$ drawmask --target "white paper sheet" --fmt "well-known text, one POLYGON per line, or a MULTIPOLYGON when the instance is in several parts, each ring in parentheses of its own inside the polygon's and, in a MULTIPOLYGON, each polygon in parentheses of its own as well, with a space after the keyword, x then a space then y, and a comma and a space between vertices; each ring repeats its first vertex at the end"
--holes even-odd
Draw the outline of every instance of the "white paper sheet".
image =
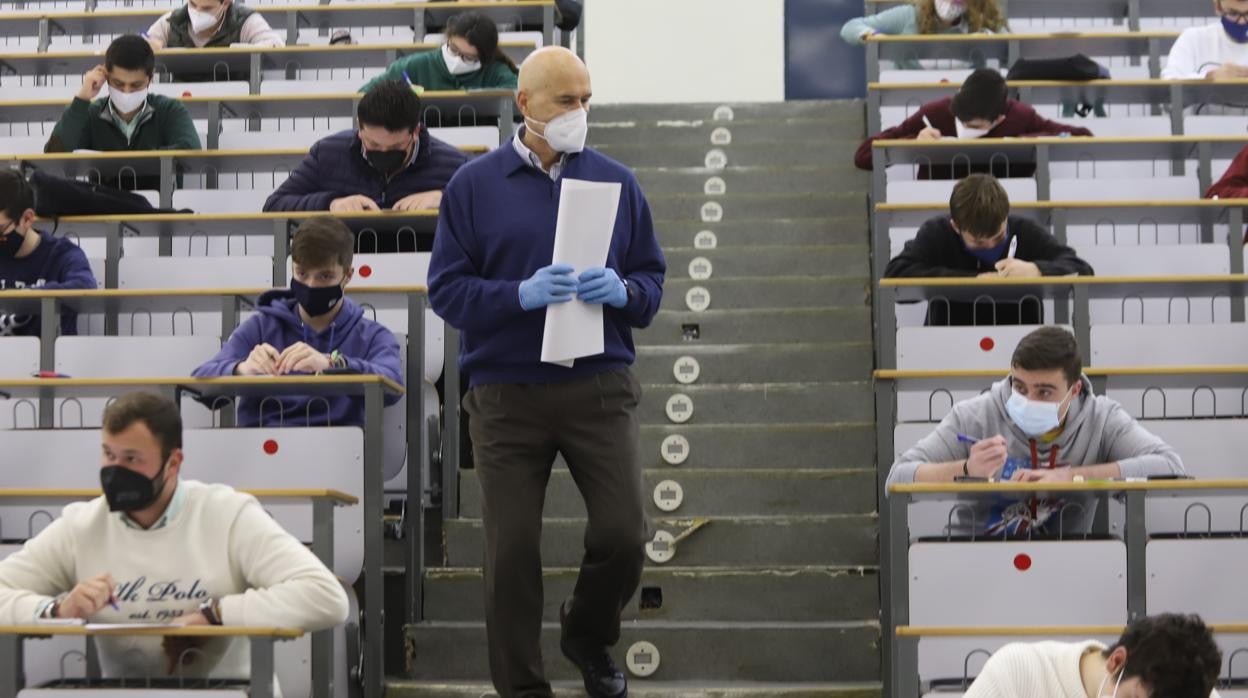
MULTIPOLYGON (((621 190, 620 183, 593 182, 564 178, 562 184, 552 264, 569 264, 577 276, 588 268, 605 266, 615 223, 621 190)), ((585 303, 576 298, 569 302, 549 305, 547 309, 541 356, 541 361, 571 367, 576 358, 601 354, 604 350, 604 337, 602 305, 585 303)))

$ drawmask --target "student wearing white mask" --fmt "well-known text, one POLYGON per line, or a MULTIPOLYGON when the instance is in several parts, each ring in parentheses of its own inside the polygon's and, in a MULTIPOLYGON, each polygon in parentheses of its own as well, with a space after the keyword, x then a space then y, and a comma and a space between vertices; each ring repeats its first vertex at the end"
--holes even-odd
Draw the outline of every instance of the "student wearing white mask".
POLYGON ((1180 35, 1171 48, 1166 65, 1161 74, 1162 79, 1204 79, 1214 81, 1248 78, 1248 0, 1213 0, 1213 6, 1220 20, 1204 26, 1186 28, 1180 35))
POLYGON ((186 149, 200 149, 200 140, 188 111, 179 100, 150 93, 156 57, 149 44, 138 35, 123 35, 114 40, 105 53, 105 62, 86 73, 80 90, 63 113, 45 147, 46 152, 67 152, 79 149, 104 151, 186 149), (106 84, 109 95, 96 100, 106 84))
MULTIPOLYGON (((1123 407, 1108 397, 1094 394, 1090 380, 1082 374, 1082 362, 1076 338, 1064 328, 1046 325, 1026 335, 1014 349, 1010 373, 984 393, 955 404, 939 425, 919 442, 902 453, 890 468, 888 483, 953 482, 963 478, 1000 479, 1029 482, 1056 482, 1182 475, 1186 472, 1181 459, 1172 447, 1140 425, 1123 407)), ((960 505, 950 532, 962 535, 1041 532, 1087 532, 1090 528, 1096 504, 1091 497, 1079 495, 1061 499, 1023 500, 1036 506, 1014 507, 1012 502, 991 502, 980 497, 960 505)))
POLYGON ((243 44, 266 47, 276 47, 286 45, 282 35, 275 31, 259 13, 235 0, 187 0, 187 4, 160 17, 147 31, 146 37, 155 50, 166 48, 187 48, 228 47, 234 44, 243 44))
POLYGON ((1160 614, 1131 622, 1110 648, 1096 641, 1068 642, 1049 641, 1007 644, 991 656, 963 698, 1153 698, 1217 696, 1214 687, 1222 666, 1222 654, 1209 628, 1196 615, 1160 614))
POLYGON ((385 72, 362 87, 360 91, 365 92, 380 81, 398 80, 433 91, 476 89, 515 89, 517 85, 518 67, 500 47, 497 27, 491 19, 477 12, 464 12, 450 18, 445 28, 445 43, 436 51, 427 51, 406 56, 392 63, 385 72))
POLYGON ((908 4, 897 6, 879 13, 849 20, 842 27, 841 38, 848 43, 858 45, 873 34, 894 35, 966 33, 1001 33, 1009 30, 1004 14, 996 0, 913 0, 908 4))

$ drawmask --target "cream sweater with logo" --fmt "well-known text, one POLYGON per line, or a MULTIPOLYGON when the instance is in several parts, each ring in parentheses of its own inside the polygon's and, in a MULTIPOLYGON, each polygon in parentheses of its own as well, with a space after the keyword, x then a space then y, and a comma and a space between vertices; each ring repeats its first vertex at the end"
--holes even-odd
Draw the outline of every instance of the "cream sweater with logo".
MULTIPOLYGON (((117 583, 115 594, 120 611, 107 606, 89 621, 100 623, 167 623, 185 614, 193 614, 206 599, 219 599, 223 624, 230 626, 299 628, 311 632, 343 623, 348 614, 348 599, 338 580, 307 548, 272 519, 255 498, 224 486, 181 480, 182 504, 164 527, 147 531, 126 525, 120 513, 110 512, 104 498, 67 505, 62 515, 16 553, 0 562, 0 625, 29 625, 43 602, 74 587, 80 581, 108 572, 117 583)), ((165 677, 166 662, 159 638, 105 637, 97 639, 104 676, 165 677)), ((183 669, 182 676, 247 679, 249 671, 248 640, 211 640, 200 649, 205 654, 183 669)))

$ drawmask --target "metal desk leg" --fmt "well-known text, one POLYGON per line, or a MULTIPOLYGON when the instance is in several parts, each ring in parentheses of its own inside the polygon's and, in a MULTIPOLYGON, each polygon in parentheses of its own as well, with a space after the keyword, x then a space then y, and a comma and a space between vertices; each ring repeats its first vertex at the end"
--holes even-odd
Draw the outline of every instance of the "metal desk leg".
POLYGON ((289 251, 289 228, 291 221, 283 219, 274 220, 274 240, 273 275, 272 283, 275 288, 287 286, 286 276, 289 251))
MULTIPOLYGON (((877 440, 877 450, 879 463, 877 475, 877 510, 879 514, 881 559, 888 560, 894 542, 892 538, 892 518, 886 515, 888 508, 885 483, 887 478, 887 471, 884 464, 892 461, 887 455, 894 451, 893 437, 894 381, 877 380, 875 386, 875 405, 877 440)), ((879 582, 879 594, 882 601, 880 623, 882 635, 881 648, 882 675, 886 684, 890 682, 890 672, 898 658, 894 653, 890 639, 894 623, 892 607, 890 602, 894 571, 890 565, 885 564, 880 567, 879 582)), ((886 696, 890 686, 885 685, 886 696)))
POLYGON ((460 464, 460 418, 461 412, 460 373, 458 364, 459 332, 448 325, 445 332, 443 436, 442 453, 442 508, 443 520, 457 518, 459 514, 458 475, 460 464))
POLYGON ((15 698, 24 685, 23 638, 17 635, 0 635, 0 665, 6 669, 0 672, 0 698, 15 698))
POLYGON ((407 305, 408 311, 408 366, 407 491, 406 510, 404 518, 405 531, 407 623, 414 624, 423 619, 423 588, 425 493, 431 481, 429 455, 425 440, 427 418, 423 394, 426 378, 424 374, 426 329, 425 324, 426 294, 409 294, 407 305))
MULTIPOLYGON (((1228 241, 1230 257, 1230 264, 1229 268, 1232 274, 1244 274, 1243 244, 1244 224, 1243 208, 1234 207, 1229 210, 1228 221, 1228 241)), ((1245 322, 1245 299, 1243 294, 1231 294, 1231 322, 1245 322)), ((1210 238, 1212 238, 1212 224, 1210 230, 1210 238)))
POLYGON ((903 668, 899 682, 896 686, 895 698, 918 698, 920 694, 920 684, 918 672, 918 647, 919 637, 905 637, 896 640, 899 657, 899 663, 903 668))
POLYGON ((909 624, 908 574, 908 511, 909 497, 905 495, 894 495, 886 500, 886 515, 888 519, 886 561, 889 582, 883 606, 889 613, 887 617, 888 624, 882 628, 891 658, 891 672, 885 676, 891 679, 891 692, 887 686, 884 694, 899 698, 917 698, 917 644, 909 644, 896 636, 895 630, 899 626, 909 624))
POLYGON ((510 95, 500 98, 499 121, 500 142, 508 140, 515 134, 514 113, 514 97, 510 95))
POLYGON ((549 46, 554 44, 554 19, 555 9, 553 4, 543 7, 542 22, 543 46, 549 46))
POLYGON ((273 689, 275 669, 274 646, 275 640, 271 637, 251 637, 250 642, 250 662, 251 666, 250 687, 250 698, 275 698, 273 689))
POLYGON ((1073 327, 1075 336, 1080 348, 1081 358, 1085 365, 1092 365, 1091 354, 1090 295, 1088 286, 1083 284, 1073 285, 1074 305, 1073 309, 1074 317, 1073 327))
MULTIPOLYGON (((40 369, 44 371, 55 371, 55 345, 59 333, 60 321, 60 306, 58 300, 51 298, 43 298, 40 302, 40 369)), ((45 429, 54 427, 54 410, 55 400, 49 395, 42 395, 39 404, 39 427, 45 429)))
POLYGON ((364 653, 363 672, 364 698, 382 698, 384 674, 384 586, 382 574, 383 534, 382 504, 383 500, 383 387, 379 382, 365 386, 364 457, 364 573, 365 577, 364 622, 364 653))
POLYGON ((1147 616, 1146 590, 1147 576, 1146 553, 1147 537, 1145 503, 1145 493, 1141 491, 1129 491, 1125 493, 1126 501, 1125 533, 1126 551, 1127 597, 1128 621, 1133 621, 1147 616))
MULTIPOLYGON (((313 633, 311 638, 312 664, 312 698, 330 698, 333 694, 334 631, 330 629, 313 633)), ((333 521, 335 504, 327 498, 317 498, 312 501, 313 515, 313 533, 311 550, 328 568, 333 569, 334 555, 333 521)))
MULTIPOLYGON (((159 201, 162 208, 173 208, 172 198, 175 187, 173 158, 169 156, 161 156, 159 159, 160 181, 159 201)), ((172 241, 170 233, 161 233, 160 256, 172 256, 172 241), (168 240, 168 250, 166 250, 166 240, 168 240)))

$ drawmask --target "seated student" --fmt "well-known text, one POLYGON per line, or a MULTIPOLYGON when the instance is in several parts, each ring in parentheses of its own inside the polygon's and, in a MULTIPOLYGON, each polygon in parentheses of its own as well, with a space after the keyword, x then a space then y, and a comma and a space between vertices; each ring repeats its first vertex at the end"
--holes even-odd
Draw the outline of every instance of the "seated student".
POLYGON ((408 55, 392 63, 384 73, 366 84, 360 91, 365 92, 381 82, 391 80, 399 81, 433 91, 476 89, 516 89, 518 69, 514 62, 500 47, 497 27, 491 19, 477 12, 465 12, 451 17, 445 28, 445 42, 439 51, 427 51, 408 55))
POLYGON ((1203 26, 1185 28, 1172 46, 1165 66, 1161 73, 1161 78, 1170 80, 1189 79, 1226 80, 1248 78, 1248 0, 1214 0, 1214 7, 1221 21, 1203 26))
MULTIPOLYGON (((1182 461, 1172 447, 1142 427, 1114 400, 1093 394, 1091 382, 1083 375, 1079 348, 1073 335, 1062 327, 1044 326, 1023 337, 1013 352, 1010 374, 982 394, 957 403, 933 431, 900 455, 889 471, 888 484, 918 482, 951 482, 963 477, 1022 481, 1069 482, 1078 477, 1089 479, 1141 478, 1186 474, 1182 461)), ((1091 497, 1079 496, 1012 501, 970 500, 958 508, 952 533, 1023 534, 1031 532, 1088 532, 1096 504, 1091 497)))
MULTIPOLYGON (((873 169, 872 144, 875 140, 896 139, 937 140, 944 138, 970 139, 983 137, 990 138, 1049 136, 1064 133, 1080 136, 1092 136, 1091 130, 1044 119, 1030 106, 1008 98, 1007 82, 997 70, 982 68, 971 73, 953 96, 926 103, 903 122, 863 141, 855 153, 854 162, 861 169, 873 169)), ((995 165, 992 173, 999 177, 1026 177, 1034 171, 1034 165, 1015 163, 1013 167, 995 165)), ((951 179, 951 171, 948 166, 932 167, 931 179, 951 179)), ((922 173, 919 178, 929 178, 922 173)))
MULTIPOLYGON (((889 262, 884 272, 884 277, 1031 277, 1094 274, 1093 269, 1069 247, 1058 242, 1050 232, 1032 219, 1011 215, 1008 194, 992 175, 972 174, 956 184, 950 198, 950 213, 929 219, 919 229, 915 238, 906 242, 902 251, 889 262)), ((928 324, 971 325, 1042 324, 1041 303, 1032 301, 982 303, 929 301, 928 324)))
POLYGON ((105 62, 85 74, 82 86, 57 123, 45 148, 45 152, 66 152, 82 149, 102 151, 131 151, 197 149, 201 147, 199 137, 188 111, 179 100, 149 93, 155 66, 155 56, 149 44, 138 35, 123 35, 112 41, 105 54, 105 62), (93 101, 106 83, 109 88, 109 97, 93 101))
MULTIPOLYGON (((97 289, 98 285, 83 251, 69 238, 56 237, 35 228, 35 197, 32 189, 19 172, 4 169, 0 174, 0 291, 27 288, 60 289, 97 289)), ((0 314, 0 336, 40 336, 39 315, 0 314)), ((77 335, 77 313, 65 308, 61 314, 60 335, 77 335)))
POLYGON ((165 48, 185 48, 228 47, 234 44, 246 44, 263 47, 276 47, 286 45, 283 36, 272 29, 265 19, 255 10, 234 0, 187 0, 187 4, 162 16, 147 29, 146 37, 155 51, 165 48))
POLYGON ((842 40, 853 45, 861 45, 867 37, 874 34, 893 35, 973 33, 1001 33, 1009 30, 1004 14, 996 0, 913 0, 908 4, 893 7, 877 14, 851 19, 844 24, 841 31, 842 40))
POLYGON ((1222 664, 1222 654, 1209 628, 1195 615, 1160 614, 1132 620, 1112 647, 1106 647, 1097 641, 1067 642, 1049 641, 1007 644, 991 655, 963 698, 1098 698, 1109 695, 1127 698, 1218 696, 1214 689, 1222 664))
MULTIPOLYGON (((182 423, 178 406, 168 399, 150 393, 132 393, 119 397, 104 410, 99 475, 103 496, 65 506, 62 516, 25 543, 20 551, 0 561, 0 624, 31 625, 42 619, 80 619, 95 623, 170 623, 184 626, 211 625, 295 628, 313 632, 344 623, 349 611, 348 599, 338 579, 305 546, 276 523, 255 498, 224 486, 183 479, 182 423)), ((135 678, 180 675, 190 678, 249 679, 250 655, 246 639, 127 637, 97 637, 104 677, 135 678)), ((210 469, 213 454, 203 454, 204 467, 210 469)))
POLYGON ((404 82, 384 81, 371 88, 360 100, 357 112, 359 131, 342 131, 319 140, 286 180, 265 202, 264 211, 318 211, 349 212, 388 209, 403 211, 438 209, 443 188, 467 158, 463 153, 431 135, 421 122, 421 101, 404 82))
MULTIPOLYGON (((233 332, 218 354, 192 372, 195 377, 242 375, 259 376, 298 373, 318 373, 333 369, 355 373, 381 375, 402 384, 401 361, 396 337, 384 326, 365 317, 362 308, 343 294, 353 275, 353 239, 350 229, 338 219, 323 216, 304 220, 295 231, 291 249, 293 271, 290 289, 269 291, 260 297, 256 313, 233 332)), ((363 396, 314 397, 297 396, 260 398, 241 397, 237 418, 240 426, 362 426, 364 422, 363 396)), ((399 401, 399 396, 387 395, 386 405, 399 401)))

